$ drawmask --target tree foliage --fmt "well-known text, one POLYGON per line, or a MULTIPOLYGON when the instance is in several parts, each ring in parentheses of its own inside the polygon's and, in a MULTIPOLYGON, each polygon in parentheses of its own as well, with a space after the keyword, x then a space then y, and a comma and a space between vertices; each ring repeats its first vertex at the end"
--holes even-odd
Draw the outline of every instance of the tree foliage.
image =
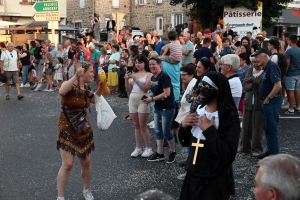
MULTIPOLYGON (((258 0, 171 0, 170 4, 175 5, 183 3, 183 6, 189 8, 187 15, 193 19, 199 19, 201 24, 204 28, 208 27, 212 27, 218 23, 218 19, 223 19, 223 10, 225 5, 233 7, 237 5, 241 5, 251 10, 255 11, 257 10, 258 0)), ((260 0, 263 4, 263 14, 262 21, 263 27, 269 27, 275 24, 271 19, 273 18, 281 17, 282 11, 285 7, 284 4, 291 2, 293 0, 260 0)))

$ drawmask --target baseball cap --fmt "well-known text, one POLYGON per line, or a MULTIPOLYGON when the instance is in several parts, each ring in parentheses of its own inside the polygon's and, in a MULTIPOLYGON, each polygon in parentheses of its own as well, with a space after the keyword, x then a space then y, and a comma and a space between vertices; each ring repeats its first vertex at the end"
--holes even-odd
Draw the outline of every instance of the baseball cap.
POLYGON ((204 32, 204 34, 207 34, 212 33, 210 29, 205 29, 204 32))
POLYGON ((252 55, 251 53, 251 57, 254 57, 262 53, 264 53, 268 55, 270 55, 269 51, 263 48, 256 50, 252 55))

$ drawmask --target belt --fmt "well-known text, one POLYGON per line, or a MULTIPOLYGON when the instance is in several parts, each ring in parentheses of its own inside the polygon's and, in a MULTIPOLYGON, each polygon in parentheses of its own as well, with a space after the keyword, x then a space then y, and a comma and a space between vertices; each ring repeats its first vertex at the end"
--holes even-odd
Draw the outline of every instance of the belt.
MULTIPOLYGON (((278 94, 276 95, 271 99, 278 97, 282 95, 280 94, 278 94)), ((267 96, 263 97, 262 96, 261 100, 264 100, 269 97, 267 96)))

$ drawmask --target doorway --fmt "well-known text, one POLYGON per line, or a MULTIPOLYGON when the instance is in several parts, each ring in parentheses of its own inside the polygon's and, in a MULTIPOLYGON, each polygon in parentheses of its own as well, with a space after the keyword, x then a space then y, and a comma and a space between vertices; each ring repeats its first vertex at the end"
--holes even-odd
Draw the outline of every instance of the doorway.
POLYGON ((158 35, 162 36, 163 34, 163 16, 160 16, 156 17, 156 29, 158 33, 158 35))

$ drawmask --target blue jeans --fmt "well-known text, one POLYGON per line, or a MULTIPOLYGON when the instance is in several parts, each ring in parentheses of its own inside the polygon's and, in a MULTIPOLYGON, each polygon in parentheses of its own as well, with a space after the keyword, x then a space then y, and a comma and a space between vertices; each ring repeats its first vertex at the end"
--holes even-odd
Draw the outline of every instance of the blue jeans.
POLYGON ((263 125, 266 136, 267 146, 269 154, 272 155, 279 154, 279 148, 278 129, 278 125, 279 117, 281 109, 282 101, 282 96, 280 95, 276 97, 275 96, 272 100, 271 99, 269 104, 264 104, 262 100, 262 105, 263 119, 264 125, 263 125))
POLYGON ((171 130, 173 119, 175 113, 175 109, 167 109, 159 110, 155 109, 154 112, 154 119, 155 127, 156 139, 159 140, 167 139, 169 141, 173 139, 174 137, 174 136, 171 130))
POLYGON ((30 67, 30 65, 23 65, 22 68, 22 83, 24 84, 29 83, 30 80, 28 74, 28 70, 30 67))

